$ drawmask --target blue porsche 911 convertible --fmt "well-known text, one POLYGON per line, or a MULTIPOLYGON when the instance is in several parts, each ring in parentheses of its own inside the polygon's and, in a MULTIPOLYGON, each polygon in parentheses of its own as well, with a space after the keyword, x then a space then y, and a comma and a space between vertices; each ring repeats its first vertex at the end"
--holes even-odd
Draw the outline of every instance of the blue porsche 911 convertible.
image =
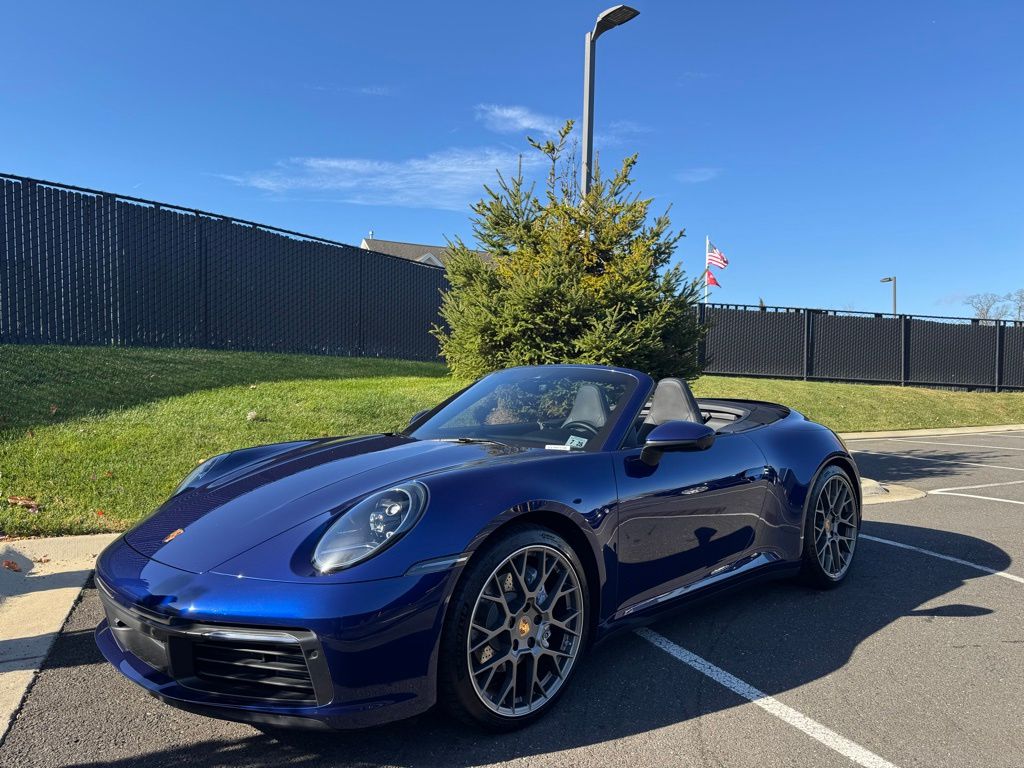
POLYGON ((368 726, 414 715, 440 702, 456 716, 491 729, 516 728, 545 714, 564 692, 589 644, 615 630, 651 620, 689 600, 761 577, 798 574, 821 588, 839 584, 849 572, 862 519, 857 465, 836 434, 784 406, 761 402, 694 398, 685 382, 613 367, 562 365, 508 369, 488 375, 434 408, 416 415, 402 433, 305 440, 240 450, 214 457, 198 467, 160 508, 108 547, 98 559, 95 579, 107 616, 95 633, 102 654, 123 674, 169 704, 210 715, 267 725, 368 726))

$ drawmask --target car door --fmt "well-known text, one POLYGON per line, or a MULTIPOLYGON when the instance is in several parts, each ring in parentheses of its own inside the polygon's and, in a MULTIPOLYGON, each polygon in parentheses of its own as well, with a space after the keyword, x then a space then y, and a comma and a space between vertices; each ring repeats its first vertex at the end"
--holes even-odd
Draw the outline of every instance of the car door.
POLYGON ((742 434, 720 434, 708 450, 664 452, 657 466, 652 467, 641 461, 639 448, 617 452, 615 466, 619 498, 618 553, 619 611, 687 586, 741 556, 756 540, 766 493, 768 473, 764 456, 755 444, 742 434))

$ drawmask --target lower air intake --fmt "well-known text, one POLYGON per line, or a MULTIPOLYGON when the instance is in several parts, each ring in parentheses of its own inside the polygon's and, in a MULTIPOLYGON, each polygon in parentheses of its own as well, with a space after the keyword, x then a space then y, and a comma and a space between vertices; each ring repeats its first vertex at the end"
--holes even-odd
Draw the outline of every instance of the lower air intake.
POLYGON ((311 676, 302 648, 297 644, 256 643, 250 642, 240 643, 202 641, 193 644, 193 676, 203 689, 213 693, 299 705, 316 705, 317 701, 311 676))

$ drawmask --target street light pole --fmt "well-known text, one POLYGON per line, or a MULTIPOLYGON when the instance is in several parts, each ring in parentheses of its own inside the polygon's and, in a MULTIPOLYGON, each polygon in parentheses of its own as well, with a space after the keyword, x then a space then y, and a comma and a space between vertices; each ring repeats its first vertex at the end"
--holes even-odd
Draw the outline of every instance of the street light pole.
POLYGON ((889 276, 881 279, 880 282, 885 283, 892 283, 892 313, 895 318, 897 315, 897 287, 896 276, 889 276))
POLYGON ((590 172, 592 161, 592 150, 595 57, 595 39, 589 30, 585 36, 584 87, 582 153, 581 164, 581 187, 583 196, 586 196, 590 188, 590 172))
POLYGON ((593 30, 586 33, 585 38, 583 130, 581 169, 581 189, 584 196, 589 192, 591 184, 591 173, 593 150, 593 128, 594 82, 597 37, 606 31, 627 22, 638 15, 639 11, 625 5, 617 5, 604 11, 598 15, 593 30))

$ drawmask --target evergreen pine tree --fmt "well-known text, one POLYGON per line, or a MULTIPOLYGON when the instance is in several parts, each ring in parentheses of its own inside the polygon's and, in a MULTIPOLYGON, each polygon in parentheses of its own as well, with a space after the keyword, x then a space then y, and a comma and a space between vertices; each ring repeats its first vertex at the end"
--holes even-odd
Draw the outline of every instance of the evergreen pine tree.
POLYGON ((572 160, 565 155, 572 124, 570 120, 553 140, 529 143, 547 158, 549 170, 542 198, 525 179, 522 168, 509 180, 499 173, 496 187, 485 186, 485 197, 472 206, 474 234, 481 248, 492 257, 486 262, 459 238, 452 242, 446 264, 450 288, 443 296, 441 313, 447 327, 434 327, 444 357, 455 376, 471 378, 503 367, 551 363, 578 363, 622 365, 660 376, 694 377, 699 373, 696 353, 701 331, 697 318, 698 282, 687 280, 680 265, 668 265, 683 232, 672 233, 667 212, 647 221, 651 201, 632 192, 632 173, 638 156, 627 157, 612 178, 603 179, 597 169, 590 193, 581 195, 572 160))

